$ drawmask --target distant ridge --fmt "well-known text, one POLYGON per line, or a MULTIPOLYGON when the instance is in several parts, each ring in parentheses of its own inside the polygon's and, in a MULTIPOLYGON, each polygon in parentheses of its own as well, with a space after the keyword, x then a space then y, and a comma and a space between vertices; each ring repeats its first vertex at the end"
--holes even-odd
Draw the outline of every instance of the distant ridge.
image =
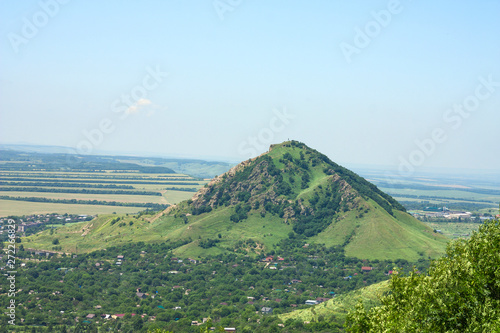
MULTIPOLYGON (((95 165, 99 168, 105 168, 107 164, 111 165, 110 162, 116 162, 115 166, 119 168, 119 164, 127 163, 135 165, 143 169, 153 170, 158 173, 181 173, 200 178, 211 178, 228 170, 235 164, 217 161, 206 161, 201 159, 183 158, 173 158, 121 155, 115 155, 108 153, 101 152, 98 154, 77 154, 74 148, 59 146, 49 146, 21 144, 0 144, 0 161, 7 161, 26 160, 26 158, 31 158, 36 161, 43 160, 45 165, 50 169, 63 169, 67 170, 73 168, 78 169, 83 164, 80 162, 96 162, 103 161, 102 165, 95 165)), ((16 165, 11 165, 15 169, 16 165)))

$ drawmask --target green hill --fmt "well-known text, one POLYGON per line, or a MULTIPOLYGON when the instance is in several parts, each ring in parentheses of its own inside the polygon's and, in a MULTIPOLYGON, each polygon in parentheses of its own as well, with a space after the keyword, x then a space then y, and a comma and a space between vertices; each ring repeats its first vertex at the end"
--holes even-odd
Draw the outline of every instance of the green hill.
POLYGON ((361 177, 329 160, 326 156, 294 140, 271 146, 269 151, 256 158, 242 162, 227 172, 215 178, 197 193, 192 198, 168 209, 158 216, 124 217, 118 222, 112 223, 116 216, 103 216, 84 225, 61 228, 51 234, 47 231, 29 238, 29 247, 49 249, 53 247, 53 239, 57 236, 62 251, 74 251, 78 243, 78 249, 87 251, 130 242, 150 242, 183 241, 184 245, 176 249, 177 255, 198 256, 236 250, 253 253, 271 250, 281 241, 291 238, 298 239, 305 243, 315 242, 345 247, 346 255, 369 259, 399 259, 416 260, 422 257, 437 257, 443 253, 447 241, 445 237, 436 233, 406 213, 403 207, 395 200, 361 177))
POLYGON ((348 313, 353 310, 360 300, 367 309, 380 305, 380 299, 383 294, 389 290, 389 279, 360 289, 355 290, 339 296, 317 305, 311 306, 309 308, 297 310, 287 313, 279 315, 278 316, 281 320, 285 322, 289 320, 304 322, 311 322, 326 321, 330 323, 343 323, 345 320, 348 313))

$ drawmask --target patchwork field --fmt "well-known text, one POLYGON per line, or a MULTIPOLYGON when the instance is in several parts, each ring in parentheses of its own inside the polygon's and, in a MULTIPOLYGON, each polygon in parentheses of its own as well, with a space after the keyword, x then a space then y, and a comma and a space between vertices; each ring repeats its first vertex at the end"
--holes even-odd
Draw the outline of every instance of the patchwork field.
POLYGON ((8 200, 0 200, 0 217, 13 216, 19 216, 37 214, 42 214, 57 213, 62 214, 66 213, 71 214, 85 214, 89 215, 98 214, 110 214, 114 212, 118 214, 135 213, 143 209, 144 208, 132 207, 106 206, 100 205, 69 204, 51 203, 32 202, 8 200))
POLYGON ((426 172, 420 172, 418 176, 409 176, 405 177, 398 175, 396 171, 393 176, 387 170, 367 169, 360 168, 356 171, 383 191, 392 196, 401 203, 409 210, 419 210, 428 206, 447 207, 451 209, 481 213, 495 214, 498 210, 500 199, 500 174, 496 172, 478 172, 473 174, 426 172))
POLYGON ((137 171, 123 172, 116 170, 107 170, 103 172, 45 171, 2 171, 0 173, 0 216, 19 215, 42 213, 100 214, 109 213, 135 213, 150 208, 164 208, 168 205, 177 203, 189 198, 208 181, 194 178, 184 174, 168 173, 146 173, 137 171))

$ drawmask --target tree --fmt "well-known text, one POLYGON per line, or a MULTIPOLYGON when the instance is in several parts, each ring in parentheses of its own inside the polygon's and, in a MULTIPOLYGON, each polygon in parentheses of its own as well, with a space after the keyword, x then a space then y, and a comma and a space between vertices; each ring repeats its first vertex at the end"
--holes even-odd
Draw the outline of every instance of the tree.
MULTIPOLYGON (((207 333, 214 332, 214 331, 210 329, 215 326, 210 318, 204 325, 200 327, 200 333, 207 333)), ((221 326, 217 326, 215 329, 215 332, 224 332, 224 330, 221 326)))
POLYGON ((467 240, 459 240, 448 245, 446 256, 432 263, 427 275, 421 274, 415 269, 407 276, 393 275, 390 284, 390 293, 381 299, 382 305, 366 311, 361 303, 357 305, 355 310, 348 315, 346 325, 348 332, 500 332, 500 326, 500 238, 500 221, 491 220, 483 225, 467 240))

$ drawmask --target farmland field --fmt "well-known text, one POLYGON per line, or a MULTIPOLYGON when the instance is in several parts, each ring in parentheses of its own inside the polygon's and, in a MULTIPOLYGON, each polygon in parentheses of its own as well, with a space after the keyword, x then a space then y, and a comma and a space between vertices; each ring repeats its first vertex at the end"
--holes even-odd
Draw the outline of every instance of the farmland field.
POLYGON ((107 172, 41 171, 10 171, 0 171, 0 216, 33 214, 38 213, 68 213, 79 214, 134 213, 146 209, 145 205, 153 204, 166 206, 190 198, 206 181, 194 178, 187 175, 171 173, 112 172, 113 170, 107 172), (51 202, 34 202, 39 198, 51 202), (62 202, 65 200, 77 200, 80 202, 62 202), (88 204, 95 200, 100 204, 88 204), (115 201, 118 205, 109 203, 115 201))
POLYGON ((448 237, 453 239, 462 238, 469 238, 473 231, 477 230, 481 224, 477 223, 471 223, 449 222, 426 222, 426 224, 435 230, 440 230, 442 234, 448 237))
MULTIPOLYGON (((19 197, 43 197, 51 199, 68 199, 87 200, 110 201, 135 203, 147 203, 149 202, 163 204, 167 203, 165 198, 163 196, 145 195, 131 195, 109 194, 92 194, 70 193, 37 192, 20 192, 10 191, 6 193, 6 194, 10 196, 19 197)), ((0 188, 0 193, 5 194, 0 188)))
POLYGON ((373 182, 378 188, 392 196, 410 210, 417 210, 426 205, 430 206, 449 207, 453 210, 460 210, 481 213, 492 213, 497 211, 500 200, 500 178, 499 172, 467 174, 460 174, 433 172, 423 172, 419 175, 402 177, 395 172, 392 178, 388 171, 382 170, 361 168, 356 171, 371 182, 373 182))
POLYGON ((134 213, 145 209, 141 207, 126 207, 114 206, 94 205, 72 204, 50 203, 4 200, 0 200, 0 217, 11 216, 19 216, 35 214, 58 213, 62 214, 66 213, 71 214, 86 214, 90 215, 95 214, 109 214, 115 212, 119 214, 134 213))

